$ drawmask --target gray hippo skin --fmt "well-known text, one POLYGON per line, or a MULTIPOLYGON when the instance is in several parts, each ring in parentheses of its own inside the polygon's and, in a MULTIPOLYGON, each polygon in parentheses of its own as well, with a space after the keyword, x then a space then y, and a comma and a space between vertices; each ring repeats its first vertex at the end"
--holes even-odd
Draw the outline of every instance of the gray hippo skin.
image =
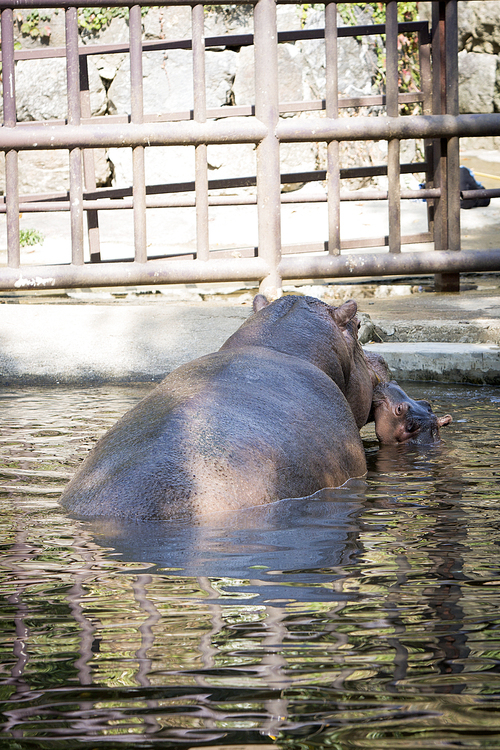
POLYGON ((259 294, 254 301, 254 313, 219 350, 176 369, 99 440, 63 493, 61 501, 70 512, 79 516, 136 519, 192 518, 272 502, 279 499, 305 497, 325 487, 338 487, 351 477, 359 477, 366 473, 366 461, 358 427, 367 421, 372 401, 372 373, 357 340, 356 302, 349 301, 337 309, 311 297, 287 296, 269 304, 259 294))
POLYGON ((439 418, 433 413, 429 402, 423 400, 417 401, 411 399, 395 381, 391 381, 377 384, 373 391, 373 406, 372 415, 375 422, 375 429, 378 440, 384 445, 392 445, 403 443, 427 445, 440 442, 439 428, 449 424, 453 420, 449 414, 439 418))

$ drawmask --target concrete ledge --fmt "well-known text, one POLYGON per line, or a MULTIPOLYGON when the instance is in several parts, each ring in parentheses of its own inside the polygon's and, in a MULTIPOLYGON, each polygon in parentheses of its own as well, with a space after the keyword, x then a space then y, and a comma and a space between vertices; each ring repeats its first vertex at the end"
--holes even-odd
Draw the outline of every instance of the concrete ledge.
MULTIPOLYGON (((207 303, 174 303, 144 304, 122 302, 114 304, 0 304, 0 385, 42 385, 110 382, 157 381, 181 364, 218 349, 251 313, 251 305, 207 303)), ((464 382, 480 384, 500 384, 500 347, 491 343, 432 343, 421 340, 413 343, 399 342, 366 345, 366 350, 380 353, 386 360, 397 380, 464 382)), ((423 336, 425 325, 421 316, 417 320, 423 336)), ((396 336, 398 324, 394 316, 396 336)))
POLYGON ((396 380, 438 381, 454 383, 466 382, 477 384, 500 384, 500 347, 490 344, 478 344, 431 342, 408 343, 404 342, 368 344, 363 347, 368 351, 380 354, 386 361, 396 380))
POLYGON ((251 310, 248 306, 221 306, 202 303, 193 305, 179 304, 139 305, 135 304, 99 305, 38 304, 0 305, 0 385, 39 385, 61 383, 73 384, 99 382, 131 382, 159 380, 176 367, 195 358, 216 350, 247 318, 251 310))

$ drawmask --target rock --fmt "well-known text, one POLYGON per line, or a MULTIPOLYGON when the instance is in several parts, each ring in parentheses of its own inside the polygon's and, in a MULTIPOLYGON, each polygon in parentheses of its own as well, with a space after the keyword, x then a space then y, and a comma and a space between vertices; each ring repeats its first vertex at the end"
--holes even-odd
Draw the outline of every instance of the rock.
MULTIPOLYGON (((193 87, 192 54, 189 50, 149 51, 143 54, 143 65, 144 113, 149 114, 157 114, 173 112, 187 112, 193 108, 193 87)), ((206 56, 207 107, 218 107, 228 103, 236 69, 236 52, 228 50, 216 51, 207 51, 206 56)), ((122 61, 110 86, 108 92, 110 111, 119 114, 130 113, 130 63, 127 55, 122 61)))
POLYGON ((240 34, 253 33, 253 10, 252 6, 226 5, 228 6, 212 6, 209 12, 205 5, 205 37, 236 33, 240 34))
POLYGON ((16 65, 16 94, 17 116, 18 121, 34 121, 67 118, 67 99, 66 64, 64 59, 55 58, 53 59, 29 60, 20 60, 16 65))
MULTIPOLYGON (((16 65, 16 93, 17 115, 18 121, 40 121, 54 119, 63 119, 67 117, 67 77, 65 60, 60 58, 33 60, 19 60, 16 65)), ((100 115, 105 113, 107 108, 107 101, 105 88, 99 74, 95 61, 90 57, 88 58, 89 82, 91 97, 91 109, 92 115, 100 115)))
POLYGON ((234 99, 235 105, 253 104, 255 100, 254 73, 254 53, 252 47, 242 47, 238 53, 233 90, 234 99))
POLYGON ((376 335, 375 326, 369 314, 363 313, 359 313, 358 316, 359 321, 358 338, 359 342, 363 345, 372 341, 373 341, 374 337, 378 338, 376 335))
POLYGON ((458 7, 459 49, 490 54, 500 54, 500 2, 496 0, 486 3, 473 0, 468 2, 459 2, 458 7))
MULTIPOLYGON (((341 96, 360 96, 372 93, 372 81, 377 69, 377 59, 373 37, 365 37, 359 42, 354 37, 339 38, 338 47, 339 92, 341 96)), ((309 89, 309 98, 317 98, 321 99, 325 97, 325 53, 323 40, 308 40, 301 43, 303 68, 305 81, 309 89)), ((314 9, 308 12, 304 28, 324 28, 324 11, 314 9)))
POLYGON ((492 113, 494 109, 497 67, 497 55, 469 52, 464 50, 459 53, 459 100, 461 113, 492 113))

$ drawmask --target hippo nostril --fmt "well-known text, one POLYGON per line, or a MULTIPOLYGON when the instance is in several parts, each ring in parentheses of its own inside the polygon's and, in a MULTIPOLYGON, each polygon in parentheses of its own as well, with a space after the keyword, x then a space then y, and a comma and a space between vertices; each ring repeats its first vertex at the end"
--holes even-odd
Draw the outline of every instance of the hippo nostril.
POLYGON ((408 433, 412 433, 417 432, 420 428, 420 424, 417 420, 410 416, 409 416, 406 421, 406 429, 408 433))

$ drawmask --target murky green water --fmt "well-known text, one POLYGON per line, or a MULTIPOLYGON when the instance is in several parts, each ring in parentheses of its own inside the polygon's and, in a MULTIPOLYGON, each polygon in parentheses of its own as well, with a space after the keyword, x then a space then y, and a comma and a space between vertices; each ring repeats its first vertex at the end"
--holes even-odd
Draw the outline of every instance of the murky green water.
POLYGON ((173 523, 102 527, 69 519, 57 503, 62 488, 95 439, 146 392, 150 386, 11 390, 1 393, 0 496, 1 524, 0 645, 1 748, 215 747, 352 748, 499 748, 500 740, 500 389, 406 384, 411 396, 432 398, 435 411, 453 414, 455 422, 443 432, 444 445, 426 452, 380 451, 368 432, 365 443, 371 464, 368 480, 300 502, 286 502, 194 527, 173 523))

